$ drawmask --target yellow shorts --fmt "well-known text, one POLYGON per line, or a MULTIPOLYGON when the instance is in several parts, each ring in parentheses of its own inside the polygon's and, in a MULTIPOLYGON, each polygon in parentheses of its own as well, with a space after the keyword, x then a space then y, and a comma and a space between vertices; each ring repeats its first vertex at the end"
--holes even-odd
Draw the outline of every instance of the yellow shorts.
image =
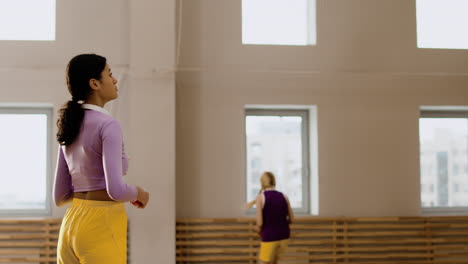
POLYGON ((57 264, 103 264, 107 263, 118 264, 127 264, 127 217, 124 204, 110 201, 100 201, 73 199, 71 207, 67 210, 62 223, 59 236, 57 252, 57 264))
POLYGON ((261 242, 260 248, 259 259, 264 262, 272 262, 278 258, 280 254, 282 254, 287 248, 289 241, 289 239, 283 239, 285 240, 281 240, 269 242, 261 242))

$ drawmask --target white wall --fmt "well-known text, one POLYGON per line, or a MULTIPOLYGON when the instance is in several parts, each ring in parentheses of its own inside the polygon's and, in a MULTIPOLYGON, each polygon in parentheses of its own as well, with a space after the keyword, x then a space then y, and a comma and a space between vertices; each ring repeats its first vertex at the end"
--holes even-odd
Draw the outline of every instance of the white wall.
POLYGON ((371 0, 317 0, 318 45, 305 47, 241 45, 241 0, 189 0, 183 2, 182 49, 177 80, 177 217, 245 217, 241 207, 245 200, 244 104, 293 104, 318 106, 319 164, 319 211, 321 216, 355 216, 420 215, 418 119, 420 105, 468 105, 468 50, 429 50, 416 48, 415 2, 406 0, 377 1, 371 0))
MULTIPOLYGON (((174 230, 175 212, 175 97, 174 73, 169 72, 162 75, 163 69, 174 69, 175 25, 175 3, 170 0, 151 1, 147 0, 104 0, 96 1, 84 0, 82 1, 57 1, 57 36, 55 42, 0 41, 0 102, 18 103, 37 102, 54 104, 54 114, 70 96, 66 89, 64 76, 66 64, 74 56, 80 53, 92 52, 106 56, 116 75, 127 73, 121 83, 120 92, 121 97, 110 109, 115 109, 116 117, 123 122, 127 151, 131 157, 128 182, 141 185, 151 192, 151 200, 146 210, 138 210, 132 207, 128 208, 130 228, 130 263, 149 263, 148 259, 163 263, 175 263, 175 234, 174 230)), ((53 208, 52 217, 62 217, 66 208, 53 208)), ((55 167, 56 148, 54 146, 53 165, 55 167)))

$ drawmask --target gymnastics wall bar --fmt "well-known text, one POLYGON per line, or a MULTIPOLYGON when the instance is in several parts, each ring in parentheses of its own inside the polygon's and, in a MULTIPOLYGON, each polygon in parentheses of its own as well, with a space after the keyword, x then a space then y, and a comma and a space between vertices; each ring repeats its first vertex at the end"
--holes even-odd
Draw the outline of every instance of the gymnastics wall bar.
POLYGON ((61 219, 48 219, 26 220, 0 219, 0 263, 32 263, 49 264, 56 263, 56 250, 61 219))
MULTIPOLYGON (((311 217, 297 218, 292 227, 292 232, 289 249, 279 263, 337 263, 388 264, 392 263, 419 264, 455 264, 468 263, 468 217, 456 216, 458 217, 390 217, 368 218, 329 218, 311 217)), ((189 263, 242 263, 255 264, 260 243, 258 235, 253 231, 254 219, 248 218, 240 219, 178 219, 176 227, 176 258, 178 264, 189 263)))

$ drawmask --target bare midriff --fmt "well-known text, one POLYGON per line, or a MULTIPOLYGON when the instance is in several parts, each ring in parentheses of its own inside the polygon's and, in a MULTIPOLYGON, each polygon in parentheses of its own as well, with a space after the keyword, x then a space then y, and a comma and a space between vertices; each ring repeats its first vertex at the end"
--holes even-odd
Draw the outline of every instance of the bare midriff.
POLYGON ((104 188, 103 190, 99 190, 82 192, 75 192, 74 194, 74 198, 86 200, 108 201, 115 201, 111 198, 110 198, 106 190, 104 188))

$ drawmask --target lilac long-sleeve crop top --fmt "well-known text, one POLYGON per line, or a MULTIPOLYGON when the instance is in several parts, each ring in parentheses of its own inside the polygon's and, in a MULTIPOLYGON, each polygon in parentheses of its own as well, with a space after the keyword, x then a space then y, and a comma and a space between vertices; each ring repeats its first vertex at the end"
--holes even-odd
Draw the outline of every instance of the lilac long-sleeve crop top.
POLYGON ((54 200, 56 205, 60 206, 66 203, 73 197, 73 193, 106 189, 109 196, 114 200, 122 202, 137 200, 137 196, 138 192, 136 187, 126 184, 123 179, 123 175, 127 174, 128 166, 128 159, 125 153, 122 136, 122 130, 119 122, 115 119, 104 109, 95 105, 83 104, 85 111, 83 122, 79 134, 72 144, 65 146, 60 146, 58 154, 54 185, 54 200))

